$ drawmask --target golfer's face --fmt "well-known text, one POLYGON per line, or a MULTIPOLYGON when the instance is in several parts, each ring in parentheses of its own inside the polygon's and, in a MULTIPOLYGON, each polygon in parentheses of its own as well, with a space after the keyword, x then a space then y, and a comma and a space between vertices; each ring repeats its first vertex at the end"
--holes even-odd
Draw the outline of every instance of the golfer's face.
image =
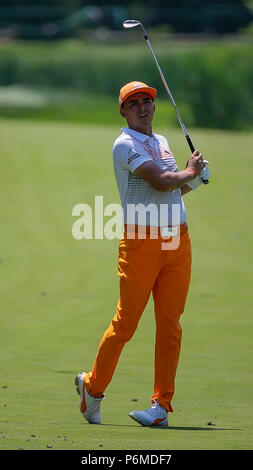
POLYGON ((124 106, 121 111, 122 116, 126 118, 128 123, 129 127, 135 129, 144 129, 151 125, 155 109, 155 105, 153 101, 151 96, 146 93, 137 93, 130 97, 125 101, 124 106))

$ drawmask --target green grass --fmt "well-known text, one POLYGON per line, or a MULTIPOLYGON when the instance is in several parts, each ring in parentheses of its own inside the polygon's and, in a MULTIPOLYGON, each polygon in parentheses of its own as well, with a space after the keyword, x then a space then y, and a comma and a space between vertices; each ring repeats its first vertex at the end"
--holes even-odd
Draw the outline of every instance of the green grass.
MULTIPOLYGON (((252 449, 252 393, 252 268, 251 257, 252 235, 252 194, 251 190, 252 168, 252 134, 195 130, 191 132, 194 143, 211 163, 212 180, 209 185, 185 196, 193 250, 193 275, 185 312, 182 318, 183 342, 173 403, 175 412, 170 415, 170 428, 166 430, 142 428, 128 418, 128 412, 148 407, 153 388, 154 324, 152 301, 147 306, 135 336, 125 347, 103 405, 103 426, 88 425, 80 415, 78 399, 72 381, 77 371, 91 369, 100 339, 114 312, 118 298, 117 257, 118 240, 74 240, 71 232, 73 220, 72 207, 79 202, 94 204, 94 195, 104 195, 104 203, 120 202, 113 174, 111 147, 121 125, 104 127, 61 123, 45 123, 2 119, 0 123, 1 175, 1 230, 0 234, 1 307, 1 367, 0 402, 1 412, 0 449, 46 449, 49 444, 54 449, 90 449, 97 450, 122 449, 252 449)), ((179 167, 183 168, 189 152, 179 129, 159 129, 166 135, 177 158, 179 167)))
MULTIPOLYGON (((124 124, 120 117, 119 112, 118 99, 116 95, 114 98, 104 95, 98 94, 85 94, 84 92, 71 90, 57 90, 45 88, 30 88, 22 86, 14 85, 12 86, 0 87, 0 117, 12 119, 23 119, 41 121, 56 121, 100 125, 115 125, 124 124)), ((168 99, 156 99, 159 112, 155 118, 156 124, 158 127, 164 126, 177 127, 178 121, 172 105, 168 99)), ((180 111, 189 125, 192 123, 192 113, 186 104, 179 106, 180 111)))

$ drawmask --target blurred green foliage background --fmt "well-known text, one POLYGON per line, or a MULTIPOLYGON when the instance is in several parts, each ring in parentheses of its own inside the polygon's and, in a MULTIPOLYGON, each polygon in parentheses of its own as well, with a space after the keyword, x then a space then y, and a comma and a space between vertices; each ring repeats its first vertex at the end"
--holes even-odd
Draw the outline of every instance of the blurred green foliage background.
MULTIPOLYGON (((151 54, 140 32, 140 40, 138 44, 102 44, 67 40, 51 43, 10 43, 0 45, 0 75, 1 79, 0 98, 1 107, 0 116, 25 116, 96 123, 112 124, 118 121, 117 100, 120 87, 129 81, 138 80, 150 83, 158 89, 158 97, 162 102, 159 108, 160 124, 174 125, 176 121, 173 108, 167 96, 151 54)), ((170 42, 162 43, 154 41, 153 45, 160 64, 176 101, 189 125, 199 127, 252 130, 253 116, 253 108, 250 104, 253 100, 253 64, 252 43, 243 43, 215 41, 204 43, 170 42)))
POLYGON ((253 4, 252 0, 214 1, 183 0, 175 1, 127 1, 121 4, 117 1, 106 2, 99 0, 91 4, 87 1, 57 0, 49 2, 12 0, 11 5, 6 0, 2 0, 0 8, 0 116, 39 119, 59 120, 89 123, 114 124, 118 122, 117 99, 120 87, 128 81, 137 80, 149 82, 158 89, 159 111, 156 125, 176 126, 177 122, 173 108, 167 96, 149 49, 145 43, 141 30, 124 30, 121 22, 130 17, 136 17, 144 23, 162 69, 181 113, 190 127, 252 130, 253 114, 253 69, 252 34, 253 4))
POLYGON ((17 37, 30 38, 53 38, 71 37, 84 34, 86 30, 90 32, 95 29, 105 29, 117 31, 121 29, 122 20, 128 17, 137 17, 150 27, 160 31, 169 31, 175 33, 233 34, 248 27, 252 22, 252 0, 193 0, 136 0, 126 0, 122 2, 115 0, 108 2, 104 0, 97 0, 93 2, 86 0, 12 0, 10 5, 9 0, 1 0, 0 28, 9 29, 11 34, 17 37))

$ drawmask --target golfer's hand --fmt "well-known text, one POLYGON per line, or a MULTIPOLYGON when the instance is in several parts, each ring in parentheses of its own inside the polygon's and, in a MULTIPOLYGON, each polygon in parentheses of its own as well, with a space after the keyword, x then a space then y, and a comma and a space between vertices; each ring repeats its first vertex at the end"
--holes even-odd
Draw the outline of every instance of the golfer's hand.
POLYGON ((195 150, 188 161, 186 165, 186 168, 188 168, 192 170, 198 175, 201 173, 204 167, 203 159, 203 155, 197 150, 195 150))
POLYGON ((210 177, 210 173, 208 165, 210 163, 206 160, 203 160, 204 166, 203 170, 201 171, 200 176, 202 179, 203 180, 208 180, 210 177))
POLYGON ((205 165, 203 169, 200 174, 196 178, 186 184, 193 190, 200 186, 203 182, 203 180, 208 180, 210 176, 209 168, 208 166, 209 162, 207 160, 203 160, 204 165, 205 165))

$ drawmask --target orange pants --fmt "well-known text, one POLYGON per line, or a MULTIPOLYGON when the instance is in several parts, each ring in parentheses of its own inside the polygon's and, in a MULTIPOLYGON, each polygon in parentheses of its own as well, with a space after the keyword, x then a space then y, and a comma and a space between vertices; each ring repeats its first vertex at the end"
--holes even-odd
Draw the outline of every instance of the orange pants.
POLYGON ((191 266, 191 248, 189 235, 187 230, 180 238, 180 246, 174 250, 161 250, 161 242, 165 242, 160 236, 153 240, 148 234, 146 239, 130 239, 125 237, 120 241, 119 253, 118 273, 120 277, 120 295, 116 314, 112 320, 101 341, 92 371, 87 374, 85 378, 88 392, 95 396, 101 396, 111 380, 122 350, 126 342, 130 340, 134 333, 152 291, 154 302, 156 326, 155 360, 154 383, 154 393, 151 398, 158 401, 161 406, 165 407, 167 411, 173 411, 171 403, 174 392, 175 377, 179 358, 182 332, 180 321, 180 316, 183 312, 190 282, 191 266))

